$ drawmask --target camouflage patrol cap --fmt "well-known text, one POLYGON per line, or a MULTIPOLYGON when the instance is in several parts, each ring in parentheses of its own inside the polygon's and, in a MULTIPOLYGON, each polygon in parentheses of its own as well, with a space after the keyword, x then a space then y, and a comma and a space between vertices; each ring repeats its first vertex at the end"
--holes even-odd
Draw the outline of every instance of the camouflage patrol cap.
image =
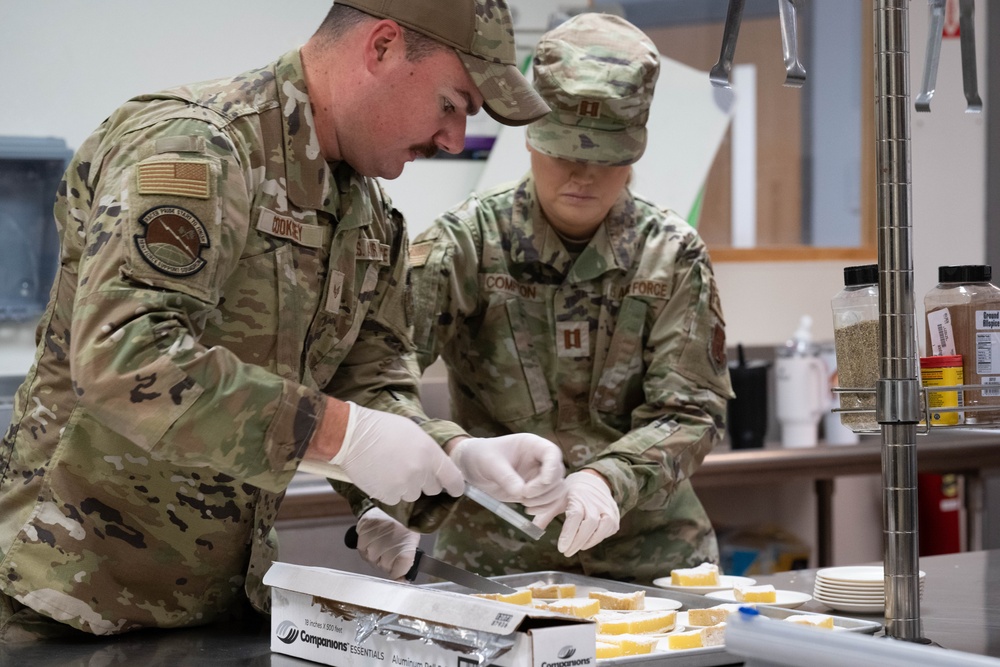
POLYGON ((647 137, 646 124, 659 70, 659 54, 653 43, 642 31, 618 16, 596 13, 583 13, 572 18, 542 36, 536 48, 533 60, 534 86, 553 111, 527 128, 527 141, 532 148, 550 156, 605 165, 628 165, 638 160, 645 150, 647 137))
POLYGON ((483 97, 485 111, 500 123, 513 126, 528 124, 549 112, 549 108, 517 68, 512 16, 505 0, 335 0, 335 4, 347 5, 376 17, 391 19, 405 27, 419 32, 455 48, 460 58, 483 97))

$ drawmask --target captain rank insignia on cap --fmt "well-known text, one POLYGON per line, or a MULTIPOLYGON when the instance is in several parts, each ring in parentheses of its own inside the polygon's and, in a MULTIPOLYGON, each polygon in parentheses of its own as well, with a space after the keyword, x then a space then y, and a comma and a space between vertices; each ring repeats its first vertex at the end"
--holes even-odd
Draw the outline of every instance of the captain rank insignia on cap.
POLYGON ((577 116, 586 117, 599 118, 601 114, 601 104, 599 101, 591 100, 581 100, 578 105, 577 112, 577 116))

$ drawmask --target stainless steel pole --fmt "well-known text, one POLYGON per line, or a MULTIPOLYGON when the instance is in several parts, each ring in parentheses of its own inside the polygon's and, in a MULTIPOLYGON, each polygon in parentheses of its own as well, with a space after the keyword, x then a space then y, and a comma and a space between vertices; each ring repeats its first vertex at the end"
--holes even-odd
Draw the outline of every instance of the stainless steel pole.
POLYGON ((876 0, 874 21, 878 255, 880 304, 881 372, 877 386, 876 407, 882 438, 883 523, 885 582, 885 626, 888 637, 923 642, 920 615, 918 553, 916 427, 920 417, 920 383, 915 329, 911 226, 909 50, 908 0, 876 0))

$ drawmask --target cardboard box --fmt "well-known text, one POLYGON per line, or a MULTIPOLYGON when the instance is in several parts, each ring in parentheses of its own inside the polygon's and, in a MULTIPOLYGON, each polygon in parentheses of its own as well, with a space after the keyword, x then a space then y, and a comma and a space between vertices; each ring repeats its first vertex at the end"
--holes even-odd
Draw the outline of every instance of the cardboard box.
POLYGON ((596 667, 595 627, 592 621, 564 616, 526 606, 507 604, 459 593, 424 588, 363 575, 322 568, 274 563, 263 579, 272 594, 271 651, 337 667, 475 667, 481 663, 505 667, 596 667), (502 649, 498 655, 491 649, 502 649))
POLYGON ((720 565, 726 574, 740 576, 765 575, 780 572, 807 568, 810 556, 810 547, 796 536, 776 526, 765 525, 739 529, 717 529, 720 557, 720 565))

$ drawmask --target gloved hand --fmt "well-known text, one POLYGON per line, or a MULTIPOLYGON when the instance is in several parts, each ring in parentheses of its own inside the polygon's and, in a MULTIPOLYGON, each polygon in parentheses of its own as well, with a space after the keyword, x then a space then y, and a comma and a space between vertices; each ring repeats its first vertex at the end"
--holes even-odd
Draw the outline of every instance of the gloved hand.
POLYGON ((415 557, 415 552, 420 540, 420 536, 378 508, 373 508, 363 514, 357 522, 357 531, 358 537, 357 550, 366 562, 382 570, 392 579, 399 580, 405 575, 413 564, 415 557))
MULTIPOLYGON (((463 493, 465 484, 462 473, 438 444, 411 420, 395 414, 368 409, 348 401, 350 415, 341 448, 329 463, 340 468, 349 480, 370 496, 389 505, 394 505, 401 501, 415 501, 421 494, 436 495, 443 490, 455 498, 463 493)), ((322 473, 312 464, 309 471, 322 473)))
POLYGON ((564 523, 557 545, 558 550, 569 558, 579 551, 591 548, 618 531, 620 520, 620 512, 608 485, 600 474, 590 470, 583 470, 571 474, 565 478, 567 493, 563 502, 554 502, 544 506, 528 507, 527 511, 535 516, 534 523, 544 529, 559 514, 565 511, 564 523))
POLYGON ((516 502, 524 504, 538 504, 553 501, 564 493, 562 484, 564 472, 561 450, 554 443, 531 433, 518 433, 490 438, 467 438, 460 441, 452 450, 450 456, 463 474, 467 482, 503 502, 516 502))

